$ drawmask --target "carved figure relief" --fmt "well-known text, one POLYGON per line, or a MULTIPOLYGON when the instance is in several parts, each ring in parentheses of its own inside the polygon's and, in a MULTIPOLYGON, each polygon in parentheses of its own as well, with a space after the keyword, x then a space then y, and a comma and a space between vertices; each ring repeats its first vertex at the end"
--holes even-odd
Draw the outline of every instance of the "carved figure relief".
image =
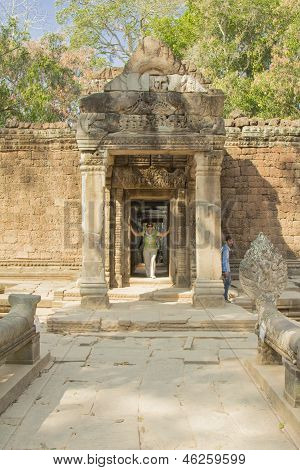
POLYGON ((161 92, 168 91, 168 78, 166 75, 162 75, 160 76, 150 76, 149 89, 151 91, 157 92, 161 92))
MULTIPOLYGON (((168 146, 185 145, 193 150, 195 146, 201 145, 203 135, 209 141, 211 135, 225 135, 224 123, 222 118, 224 95, 220 90, 215 90, 206 86, 209 82, 204 79, 201 74, 193 64, 181 61, 175 58, 171 50, 159 40, 149 37, 143 39, 135 52, 120 74, 116 76, 115 71, 110 69, 108 76, 113 79, 106 84, 102 93, 96 93, 80 98, 80 112, 77 129, 77 140, 80 149, 85 150, 95 149, 99 146, 121 145, 123 149, 125 145, 149 146, 168 146)), ((108 74, 104 73, 98 79, 106 79, 108 74)))
POLYGON ((154 114, 158 113, 165 114, 172 114, 176 113, 180 109, 181 103, 178 103, 177 105, 170 103, 168 99, 168 95, 161 95, 161 96, 153 94, 151 95, 147 95, 144 93, 140 93, 138 98, 135 103, 127 108, 126 114, 154 114))
POLYGON ((179 188, 183 188, 186 186, 187 176, 183 169, 177 169, 173 172, 169 172, 164 168, 159 168, 152 166, 147 168, 127 167, 117 167, 113 169, 112 187, 120 187, 125 189, 148 188, 170 189, 179 188))

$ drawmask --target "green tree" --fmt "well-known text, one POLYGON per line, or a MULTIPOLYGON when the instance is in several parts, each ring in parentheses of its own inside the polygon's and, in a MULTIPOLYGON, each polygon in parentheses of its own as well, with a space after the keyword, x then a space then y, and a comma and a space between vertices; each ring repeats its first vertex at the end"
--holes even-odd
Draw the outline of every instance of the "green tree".
POLYGON ((29 59, 29 54, 23 44, 29 37, 27 31, 19 31, 16 19, 12 18, 9 18, 7 24, 2 24, 0 27, 0 121, 2 125, 7 116, 19 115, 18 114, 17 91, 15 90, 15 86, 18 82, 29 59))
POLYGON ((192 59, 201 69, 205 76, 209 77, 215 86, 223 89, 227 95, 225 110, 227 115, 233 109, 238 107, 250 115, 266 117, 299 117, 299 94, 300 6, 300 0, 189 0, 187 4, 187 10, 178 18, 154 18, 151 27, 155 35, 166 41, 178 55, 192 59))
POLYGON ((111 62, 120 63, 126 62, 135 49, 139 39, 149 31, 149 26, 155 18, 167 17, 172 15, 175 17, 182 12, 182 0, 72 0, 56 0, 56 4, 59 9, 57 16, 57 21, 65 26, 70 37, 71 47, 77 48, 81 46, 88 46, 96 48, 99 56, 107 59, 111 62))
POLYGON ((94 58, 94 51, 86 48, 73 52, 69 50, 62 35, 52 34, 45 35, 39 42, 30 40, 29 33, 25 30, 20 29, 16 18, 9 18, 6 24, 0 24, 0 125, 4 124, 7 119, 15 117, 20 120, 33 122, 38 121, 52 122, 66 119, 76 114, 78 97, 81 93, 82 83, 86 77, 92 74, 94 58))

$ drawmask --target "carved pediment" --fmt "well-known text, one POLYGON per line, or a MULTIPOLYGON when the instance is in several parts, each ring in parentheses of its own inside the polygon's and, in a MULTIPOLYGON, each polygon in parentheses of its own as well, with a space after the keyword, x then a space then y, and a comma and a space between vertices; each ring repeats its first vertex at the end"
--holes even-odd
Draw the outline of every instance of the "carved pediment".
POLYGON ((185 92, 208 92, 207 85, 210 81, 205 80, 202 75, 193 64, 181 61, 175 57, 170 48, 159 40, 151 37, 146 37, 139 43, 138 47, 130 59, 124 67, 123 72, 105 85, 105 91, 141 91, 164 92, 172 91, 185 92))
MULTIPOLYGON (((123 139, 122 134, 126 140, 133 138, 135 133, 137 139, 143 136, 147 140, 147 134, 155 134, 150 145, 157 143, 161 135, 173 135, 178 134, 187 136, 195 133, 203 135, 223 135, 225 131, 222 118, 224 98, 223 91, 209 89, 201 74, 194 65, 181 61, 175 57, 170 48, 157 39, 146 37, 141 42, 120 75, 112 77, 112 80, 105 85, 104 92, 96 93, 83 97, 80 101, 80 112, 77 133, 77 139, 81 148, 87 149, 97 148, 97 143, 105 145, 113 140, 115 145, 118 139, 123 139)), ((187 142, 186 136, 183 143, 187 142)))

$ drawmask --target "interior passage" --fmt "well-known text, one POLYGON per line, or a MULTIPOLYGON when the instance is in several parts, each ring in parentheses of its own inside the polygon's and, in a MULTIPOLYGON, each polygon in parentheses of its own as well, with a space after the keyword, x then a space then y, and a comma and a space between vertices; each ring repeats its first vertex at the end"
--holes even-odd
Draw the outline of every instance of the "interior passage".
MULTIPOLYGON (((152 223, 155 229, 161 232, 167 231, 169 227, 169 212, 170 206, 169 201, 137 200, 133 200, 131 203, 131 224, 135 231, 140 232, 144 231, 147 223, 152 223)), ((131 276, 136 277, 145 277, 145 266, 143 256, 143 237, 137 237, 131 233, 130 260, 131 258, 131 276)), ((165 277, 169 276, 169 236, 157 239, 156 276, 159 277, 165 277)))

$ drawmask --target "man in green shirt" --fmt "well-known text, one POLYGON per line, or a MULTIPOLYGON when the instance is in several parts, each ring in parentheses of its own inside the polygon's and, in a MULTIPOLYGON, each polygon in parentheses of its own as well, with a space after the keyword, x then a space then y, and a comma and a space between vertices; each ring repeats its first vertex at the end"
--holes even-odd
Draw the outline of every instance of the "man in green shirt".
POLYGON ((153 279, 157 277, 155 276, 156 264, 156 258, 158 249, 157 242, 157 237, 164 237, 169 234, 169 230, 165 232, 159 232, 155 230, 152 223, 147 223, 146 228, 143 232, 137 232, 130 226, 132 233, 136 236, 143 236, 144 240, 144 248, 143 253, 146 272, 147 277, 149 277, 153 279))

